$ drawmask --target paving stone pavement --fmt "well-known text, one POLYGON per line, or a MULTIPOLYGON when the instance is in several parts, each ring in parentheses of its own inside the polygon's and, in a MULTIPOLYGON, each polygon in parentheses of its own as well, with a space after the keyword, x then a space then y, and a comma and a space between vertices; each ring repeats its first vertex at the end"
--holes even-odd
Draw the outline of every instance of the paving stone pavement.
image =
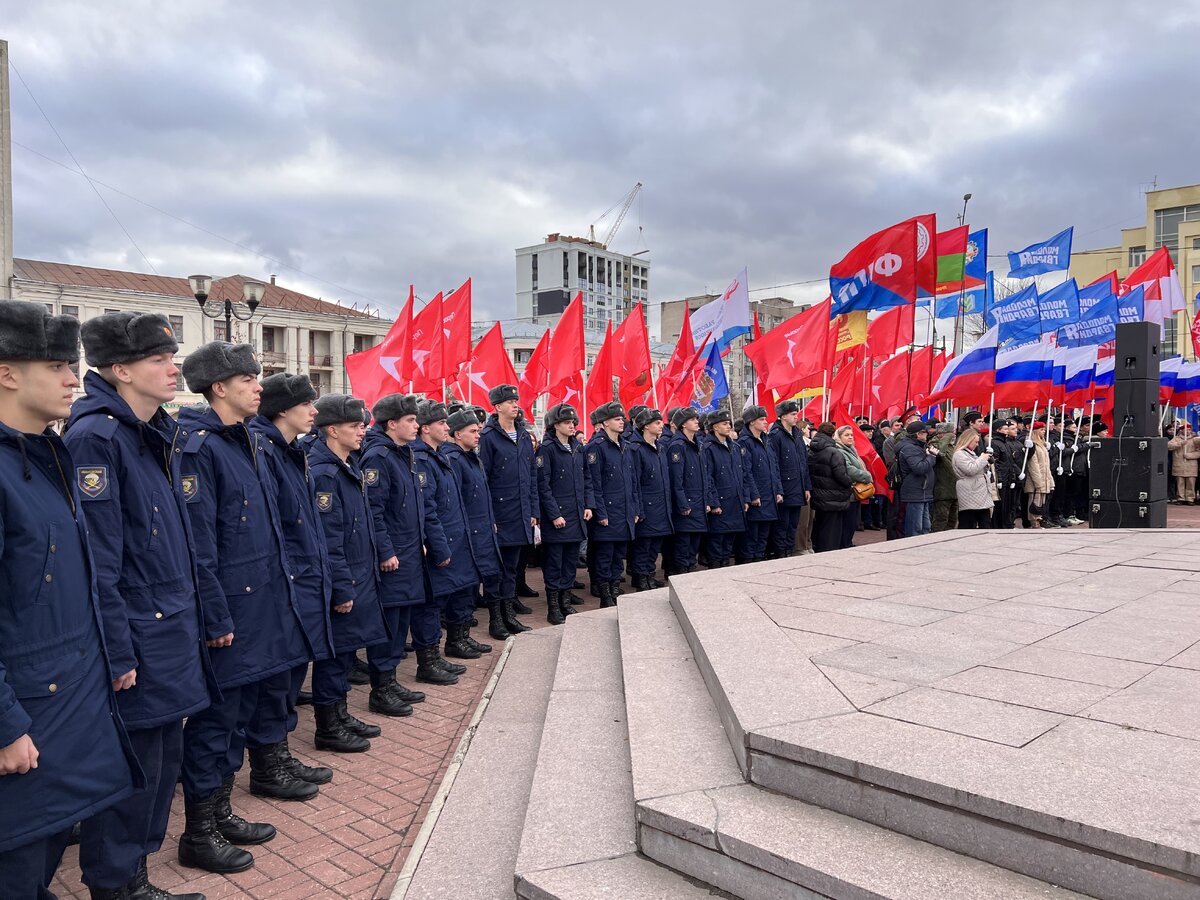
MULTIPOLYGON (((249 820, 271 822, 281 832, 274 841, 253 849, 256 867, 239 875, 219 876, 181 867, 175 860, 177 841, 183 829, 183 801, 178 793, 162 851, 150 858, 151 875, 158 885, 172 891, 203 891, 210 900, 239 897, 266 898, 352 898, 356 900, 387 900, 449 764, 489 680, 501 647, 497 644, 495 651, 479 661, 467 661, 468 671, 457 685, 445 688, 415 684, 415 658, 405 659, 400 668, 400 681, 429 695, 410 718, 393 720, 371 714, 367 709, 367 687, 355 687, 349 703, 355 714, 384 728, 367 754, 343 755, 318 752, 312 748, 313 719, 308 709, 301 712, 300 723, 290 742, 294 754, 305 763, 327 765, 335 770, 334 781, 309 803, 285 803, 256 798, 247 792, 248 766, 239 773, 234 794, 234 809, 249 820)), ((60 897, 86 899, 89 895, 79 879, 77 848, 69 848, 52 888, 60 897)), ((1200 527, 1200 506, 1170 506, 1168 527, 1200 527)), ((546 627, 544 596, 528 602, 536 611, 522 620, 535 627, 546 627)), ((855 544, 872 544, 883 540, 883 532, 859 532, 855 544)), ((529 569, 530 585, 544 594, 540 571, 529 569)), ((486 641, 486 612, 475 637, 486 641)), ((582 592, 588 601, 582 609, 595 609, 599 602, 582 592)), ((889 692, 885 687, 872 701, 885 702, 889 692)), ((835 641, 828 646, 831 650, 850 641, 835 641)), ((1076 698, 1065 697, 1055 703, 1071 704, 1076 698)), ((1062 534, 1065 530, 1053 529, 1047 535, 1062 534)), ((1000 681, 995 691, 1009 689, 1000 681)))

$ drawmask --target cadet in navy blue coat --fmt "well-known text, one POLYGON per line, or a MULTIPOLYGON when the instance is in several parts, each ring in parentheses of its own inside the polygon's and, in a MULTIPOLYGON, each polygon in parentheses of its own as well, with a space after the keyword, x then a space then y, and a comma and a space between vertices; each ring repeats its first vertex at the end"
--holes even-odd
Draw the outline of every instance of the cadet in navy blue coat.
POLYGON ((594 501, 593 514, 589 524, 589 544, 594 546, 594 575, 603 608, 614 605, 623 572, 623 564, 629 543, 635 536, 636 525, 642 514, 640 488, 635 472, 635 459, 631 450, 621 444, 619 437, 625 426, 624 410, 619 403, 613 402, 598 407, 595 414, 600 426, 585 448, 587 464, 590 472, 594 501))
MULTIPOLYGON (((70 451, 48 428, 53 421, 66 418, 78 380, 69 367, 78 359, 78 321, 71 316, 51 316, 42 303, 7 301, 0 303, 0 898, 52 898, 49 887, 74 824, 131 797, 135 775, 112 689, 117 674, 110 668, 102 634, 101 610, 87 544, 87 530, 70 451)), ((101 485, 108 473, 95 473, 101 485)))
MULTIPOLYGON (((275 493, 297 604, 314 659, 327 659, 333 655, 333 638, 330 617, 331 576, 323 528, 320 521, 308 458, 298 439, 312 430, 316 409, 312 402, 317 396, 308 376, 281 372, 263 379, 259 413, 249 422, 249 430, 258 437, 264 473, 275 493)), ((289 754, 288 735, 297 725, 296 704, 309 669, 308 660, 291 670, 290 675, 264 680, 260 691, 258 708, 246 728, 246 743, 251 766, 250 792, 279 799, 306 799, 316 793, 314 786, 332 781, 331 768, 305 766, 289 754)))
POLYGON ((424 612, 437 641, 440 627, 437 610, 430 604, 423 554, 423 537, 427 499, 420 489, 412 445, 417 435, 417 397, 395 393, 379 399, 371 410, 376 424, 365 435, 362 453, 362 466, 373 516, 380 580, 380 597, 390 637, 388 641, 367 648, 371 687, 369 708, 384 715, 410 715, 412 703, 425 701, 425 694, 405 687, 396 681, 396 669, 403 656, 410 628, 414 611, 424 612))
POLYGON ((749 459, 743 460, 742 449, 733 438, 733 426, 730 414, 725 411, 715 411, 708 416, 713 438, 703 447, 711 471, 715 500, 708 517, 708 556, 710 568, 732 565, 735 540, 746 528, 746 514, 752 502, 761 499, 750 470, 749 459))
POLYGON ((426 572, 429 579, 433 608, 438 616, 437 625, 418 631, 414 622, 413 645, 418 657, 417 679, 426 683, 447 685, 457 683, 457 677, 467 671, 465 667, 448 661, 441 656, 439 645, 441 634, 440 618, 449 597, 459 591, 473 588, 479 581, 466 532, 466 517, 449 460, 438 454, 438 448, 449 439, 446 405, 425 398, 418 403, 419 438, 413 444, 419 484, 427 499, 425 524, 426 572))
POLYGON ((749 468, 760 495, 759 503, 752 502, 746 516, 746 527, 741 544, 737 549, 739 562, 752 562, 765 559, 770 529, 779 516, 779 505, 784 497, 775 450, 767 439, 766 409, 761 406, 754 406, 745 410, 742 417, 745 427, 737 442, 742 451, 743 461, 749 468))
POLYGON ((86 395, 74 404, 64 439, 75 461, 75 478, 87 513, 110 664, 119 675, 118 705, 146 780, 143 790, 84 822, 79 840, 83 882, 96 891, 134 890, 147 881, 146 857, 161 847, 182 762, 183 719, 208 706, 207 660, 187 513, 181 487, 176 423, 159 405, 174 400, 179 372, 172 359, 178 347, 166 316, 121 312, 99 316, 84 323, 81 332, 88 364, 96 369, 85 376, 86 395))
MULTIPOLYGON (((498 581, 500 574, 500 561, 494 514, 487 479, 477 452, 481 427, 472 408, 465 408, 449 416, 447 424, 450 440, 440 445, 438 453, 451 462, 466 518, 466 534, 479 580, 472 587, 453 596, 446 608, 447 627, 446 656, 473 659, 492 650, 491 646, 474 640, 469 633, 480 584, 498 581)), ((503 628, 502 616, 495 600, 489 600, 490 629, 503 628)), ((503 639, 509 637, 505 629, 503 639)))
POLYGON ((810 502, 812 483, 808 467, 808 453, 801 428, 797 424, 801 405, 795 400, 785 400, 776 405, 777 420, 768 432, 768 442, 774 448, 780 471, 783 499, 778 510, 778 516, 770 531, 768 555, 772 557, 787 557, 793 552, 802 509, 810 502))
MULTIPOLYGON (((497 537, 501 555, 502 574, 495 587, 485 582, 484 595, 486 603, 516 599, 517 573, 522 548, 533 544, 533 528, 537 526, 536 476, 534 470, 534 447, 532 437, 518 420, 520 411, 518 388, 513 385, 500 385, 489 391, 489 399, 495 411, 489 418, 481 433, 479 453, 487 476, 496 518, 497 537)), ((528 607, 514 602, 514 608, 519 612, 531 612, 528 607)))
POLYGON ((243 423, 259 409, 261 386, 256 378, 261 370, 251 345, 210 342, 186 357, 182 370, 190 390, 205 395, 209 409, 185 408, 179 414, 182 485, 191 524, 210 658, 223 698, 189 718, 185 726, 182 774, 187 822, 178 850, 181 864, 216 872, 239 872, 253 865, 253 856, 232 844, 258 844, 274 838, 275 830, 271 825, 248 823, 233 814, 229 803, 234 776, 243 763, 246 727, 255 713, 264 680, 284 675, 312 657, 293 590, 274 488, 260 457, 259 440, 243 423))
POLYGON ((547 411, 544 421, 546 430, 535 457, 539 502, 539 520, 542 524, 542 566, 547 592, 548 623, 555 625, 564 623, 566 616, 575 612, 567 594, 574 587, 576 566, 587 523, 596 504, 592 489, 590 469, 585 465, 585 451, 582 444, 575 439, 578 417, 574 408, 568 404, 556 404, 547 411))
POLYGON ((669 450, 663 445, 663 416, 658 410, 643 407, 634 420, 635 430, 630 446, 634 454, 644 516, 637 526, 632 549, 631 566, 634 590, 648 590, 663 585, 654 579, 660 550, 665 540, 671 537, 669 450))
POLYGON ((673 420, 678 432, 667 451, 670 477, 672 527, 675 533, 674 546, 675 572, 686 573, 695 569, 701 541, 707 530, 707 515, 713 504, 713 490, 708 460, 701 451, 699 412, 691 407, 684 407, 677 410, 673 420))
POLYGON ((313 663, 312 690, 316 728, 314 742, 317 749, 339 752, 362 752, 370 748, 369 739, 380 735, 381 728, 361 722, 347 711, 348 676, 357 648, 382 643, 388 637, 379 597, 379 571, 374 535, 374 517, 367 499, 368 488, 351 455, 360 448, 366 429, 364 401, 344 394, 326 394, 317 400, 315 424, 321 436, 307 451, 316 490, 317 509, 325 535, 332 578, 331 598, 334 656, 313 663))

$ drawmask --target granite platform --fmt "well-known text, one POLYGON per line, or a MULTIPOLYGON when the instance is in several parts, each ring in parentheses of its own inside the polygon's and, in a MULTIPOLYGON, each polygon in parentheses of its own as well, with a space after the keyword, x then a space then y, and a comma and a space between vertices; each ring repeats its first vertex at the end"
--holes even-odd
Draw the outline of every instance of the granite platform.
MULTIPOLYGON (((1200 551, 1197 531, 1079 531, 1075 532, 956 532, 673 577, 669 589, 623 596, 617 608, 568 618, 548 686, 550 648, 523 664, 526 636, 517 637, 495 698, 520 705, 520 740, 484 742, 468 750, 463 768, 512 773, 525 804, 506 798, 506 815, 487 826, 496 896, 583 898, 598 897, 894 898, 1168 900, 1200 897, 1200 583, 1193 573, 1200 551), (544 674, 516 692, 505 681, 523 672, 544 674)), ((421 859, 406 897, 485 896, 446 879, 441 849, 479 834, 463 818, 443 817, 424 851, 440 877, 423 881, 421 859)), ((453 811, 475 779, 451 791, 445 808, 453 811)), ((482 719, 481 733, 506 707, 492 705, 482 719)))

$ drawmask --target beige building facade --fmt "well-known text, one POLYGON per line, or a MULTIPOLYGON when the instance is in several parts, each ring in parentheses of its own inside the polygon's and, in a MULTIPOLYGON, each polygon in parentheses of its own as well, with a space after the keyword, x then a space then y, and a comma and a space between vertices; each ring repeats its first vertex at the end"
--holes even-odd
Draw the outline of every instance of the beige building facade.
POLYGON ((1182 354, 1190 358, 1194 356, 1189 336, 1190 326, 1196 311, 1196 295, 1200 288, 1200 184, 1151 191, 1145 194, 1145 224, 1121 230, 1120 246, 1088 250, 1073 250, 1069 274, 1082 285, 1095 280, 1114 270, 1122 279, 1160 247, 1167 247, 1175 263, 1188 309, 1165 324, 1162 346, 1164 356, 1182 354))
MULTIPOLYGON (((365 312, 286 289, 270 275, 261 304, 249 322, 233 320, 233 342, 250 342, 257 350, 265 375, 283 371, 308 374, 320 394, 350 391, 345 369, 345 355, 372 347, 384 337, 392 322, 365 312)), ((113 311, 152 312, 168 316, 179 342, 178 362, 203 343, 216 339, 226 339, 224 315, 216 320, 205 315, 190 290, 188 279, 16 258, 11 282, 12 298, 42 303, 54 314, 71 314, 83 321, 113 311)), ((223 310, 223 300, 229 298, 241 305, 244 276, 236 275, 214 279, 208 303, 209 311, 223 310)), ((172 409, 203 399, 186 391, 181 377, 180 392, 172 409)), ((81 374, 88 367, 81 359, 81 374)))

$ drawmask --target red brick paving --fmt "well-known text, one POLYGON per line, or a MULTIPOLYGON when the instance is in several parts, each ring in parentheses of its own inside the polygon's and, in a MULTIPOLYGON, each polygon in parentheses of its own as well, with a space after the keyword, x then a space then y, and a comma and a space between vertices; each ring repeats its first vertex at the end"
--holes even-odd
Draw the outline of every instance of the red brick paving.
MULTIPOLYGON (((290 741, 293 754, 304 763, 330 766, 335 772, 334 781, 309 803, 285 803, 258 798, 247 793, 248 767, 238 774, 234 795, 234 809, 249 820, 271 822, 280 832, 271 843, 250 849, 257 864, 246 872, 226 877, 180 867, 175 859, 177 840, 183 828, 183 798, 177 796, 163 849, 149 860, 153 881, 169 891, 202 891, 211 900, 246 897, 281 900, 308 898, 350 898, 354 900, 387 900, 490 676, 501 648, 496 644, 494 652, 477 661, 463 661, 469 669, 456 686, 442 687, 415 684, 415 657, 401 663, 400 681, 425 691, 428 700, 415 706, 412 718, 392 719, 371 714, 366 708, 368 688, 354 687, 349 706, 358 717, 381 726, 383 734, 366 754, 342 755, 315 751, 312 746, 313 720, 310 712, 302 709, 299 726, 290 741)), ((87 900, 88 892, 79 879, 77 848, 69 848, 52 888, 60 897, 87 900)), ((1169 527, 1200 527, 1200 506, 1170 506, 1169 527)), ((546 627, 544 596, 527 602, 536 611, 522 620, 534 627, 546 627)), ((874 543, 884 538, 883 532, 859 532, 856 544, 874 543)), ((488 642, 484 612, 475 632, 476 638, 488 642)), ((529 570, 530 584, 542 592, 540 571, 529 570)), ((588 604, 580 609, 594 609, 599 602, 585 595, 588 604)))

